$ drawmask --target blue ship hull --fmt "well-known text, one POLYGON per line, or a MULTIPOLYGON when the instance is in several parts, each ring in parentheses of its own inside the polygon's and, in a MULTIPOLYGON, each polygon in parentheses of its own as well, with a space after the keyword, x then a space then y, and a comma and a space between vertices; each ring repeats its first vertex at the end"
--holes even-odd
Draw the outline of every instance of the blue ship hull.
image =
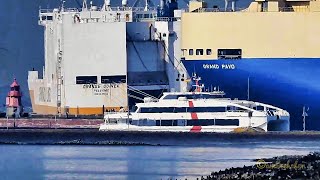
POLYGON ((290 119, 291 130, 301 130, 303 125, 303 106, 306 106, 308 116, 306 118, 306 130, 320 130, 320 58, 251 58, 249 59, 225 60, 182 60, 190 76, 194 71, 198 76, 202 77, 202 83, 204 83, 206 88, 211 89, 211 86, 218 87, 226 92, 226 96, 231 98, 248 99, 248 83, 249 85, 249 100, 267 103, 285 109, 290 113, 290 119))

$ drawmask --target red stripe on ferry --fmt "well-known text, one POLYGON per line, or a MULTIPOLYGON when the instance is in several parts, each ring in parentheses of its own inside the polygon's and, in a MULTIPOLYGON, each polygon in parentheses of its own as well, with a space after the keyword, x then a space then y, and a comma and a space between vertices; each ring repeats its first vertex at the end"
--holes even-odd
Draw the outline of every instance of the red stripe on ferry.
POLYGON ((202 127, 200 126, 193 126, 190 131, 191 132, 201 132, 202 127))
MULTIPOLYGON (((191 118, 194 120, 198 120, 198 117, 196 112, 192 112, 191 114, 191 118)), ((194 107, 193 102, 191 101, 189 101, 189 107, 194 107)))
MULTIPOLYGON (((200 132, 202 128, 201 126, 193 126, 190 131, 191 132, 200 132)), ((198 117, 196 112, 192 112, 191 115, 192 120, 198 120, 198 117)), ((194 107, 194 105, 192 101, 188 101, 189 105, 189 107, 194 107)))

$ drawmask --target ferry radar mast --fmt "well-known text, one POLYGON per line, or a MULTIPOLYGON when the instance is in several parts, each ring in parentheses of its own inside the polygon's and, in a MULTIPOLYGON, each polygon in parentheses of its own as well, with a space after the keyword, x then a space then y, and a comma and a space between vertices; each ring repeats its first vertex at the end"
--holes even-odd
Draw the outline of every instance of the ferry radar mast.
POLYGON ((195 92, 202 92, 203 87, 204 89, 204 84, 202 84, 200 85, 199 81, 201 81, 201 77, 197 76, 195 72, 192 77, 192 80, 195 81, 195 85, 192 85, 196 87, 195 92))
POLYGON ((303 111, 302 115, 303 117, 303 131, 306 131, 306 117, 308 116, 307 111, 309 111, 309 106, 306 111, 306 107, 304 106, 303 106, 303 111))

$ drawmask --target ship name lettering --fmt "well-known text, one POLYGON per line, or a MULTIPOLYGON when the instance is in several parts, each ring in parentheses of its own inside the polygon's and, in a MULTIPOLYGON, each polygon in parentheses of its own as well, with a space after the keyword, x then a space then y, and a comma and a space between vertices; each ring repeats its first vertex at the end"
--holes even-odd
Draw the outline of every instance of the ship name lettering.
POLYGON ((85 89, 92 88, 92 89, 96 88, 100 88, 100 85, 98 84, 84 84, 83 87, 85 89))
POLYGON ((203 64, 203 69, 223 69, 230 70, 228 69, 232 70, 237 68, 236 67, 235 64, 220 64, 222 65, 216 64, 203 64))
POLYGON ((94 93, 107 92, 110 90, 108 89, 94 89, 94 93))
POLYGON ((218 64, 203 64, 203 68, 206 69, 219 69, 220 68, 218 64))
POLYGON ((222 64, 221 68, 222 66, 222 69, 235 69, 235 65, 233 64, 222 64))

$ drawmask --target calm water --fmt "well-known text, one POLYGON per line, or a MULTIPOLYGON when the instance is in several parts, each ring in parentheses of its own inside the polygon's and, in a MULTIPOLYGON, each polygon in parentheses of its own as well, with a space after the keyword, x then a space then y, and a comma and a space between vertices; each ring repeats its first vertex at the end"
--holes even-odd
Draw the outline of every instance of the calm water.
POLYGON ((0 145, 0 167, 1 179, 162 179, 175 178, 182 179, 186 178, 195 179, 203 175, 207 175, 214 170, 218 170, 233 166, 240 166, 253 164, 250 160, 255 158, 270 157, 281 155, 307 154, 311 151, 320 151, 320 141, 281 141, 261 142, 257 141, 250 143, 246 142, 242 143, 240 142, 236 143, 232 142, 218 143, 209 146, 103 146, 84 146, 16 145, 0 145))

